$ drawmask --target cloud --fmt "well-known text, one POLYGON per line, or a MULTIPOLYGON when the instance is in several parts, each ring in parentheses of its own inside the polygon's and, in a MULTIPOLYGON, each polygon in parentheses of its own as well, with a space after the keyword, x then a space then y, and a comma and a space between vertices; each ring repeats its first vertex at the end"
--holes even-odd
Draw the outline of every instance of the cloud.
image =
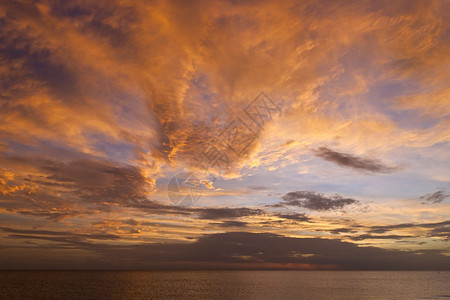
MULTIPOLYGON (((444 226, 435 228, 433 230, 432 229, 429 235, 435 237, 444 237, 448 240, 446 241, 450 240, 450 226, 444 226)), ((450 225, 450 222, 448 222, 448 225, 450 225)))
POLYGON ((214 223, 212 224, 217 224, 221 227, 226 227, 224 228, 233 227, 246 227, 248 224, 248 222, 236 221, 224 221, 220 223, 214 223))
POLYGON ((229 219, 242 218, 256 216, 262 216, 268 213, 262 209, 246 207, 203 207, 177 206, 169 205, 150 200, 137 201, 130 201, 123 206, 134 208, 149 214, 164 215, 181 215, 194 217, 201 220, 214 220, 229 219))
POLYGON ((433 204, 435 203, 439 203, 443 202, 446 198, 450 197, 450 193, 448 193, 444 190, 439 190, 439 191, 421 196, 420 199, 427 201, 422 204, 424 204, 428 202, 433 204))
POLYGON ((217 219, 238 218, 252 216, 257 216, 262 215, 266 212, 260 209, 257 209, 241 207, 237 208, 231 208, 225 207, 227 208, 204 208, 198 210, 200 219, 208 219, 213 220, 217 219))
MULTIPOLYGON (((288 1, 280 6, 274 1, 266 1, 262 6, 251 3, 241 4, 230 1, 215 2, 195 1, 190 5, 179 3, 101 1, 95 4, 84 2, 69 3, 55 0, 29 3, 11 1, 3 4, 4 44, 1 60, 9 63, 3 69, 5 104, 4 133, 9 139, 27 144, 43 138, 88 151, 105 154, 104 147, 95 142, 98 136, 115 143, 125 143, 138 152, 148 154, 147 160, 168 160, 182 164, 186 157, 202 151, 202 145, 218 132, 262 90, 268 90, 289 107, 307 133, 317 133, 330 124, 343 125, 342 116, 347 116, 334 101, 323 101, 323 91, 338 84, 340 93, 352 94, 371 90, 379 81, 409 79, 425 85, 418 98, 405 94, 400 103, 417 103, 414 108, 442 113, 445 102, 443 62, 448 61, 444 2, 437 1, 425 8, 416 0, 406 9, 393 4, 353 3, 325 5, 315 2, 288 1)), ((351 126, 344 126, 347 133, 364 126, 357 136, 377 132, 375 139, 384 135, 391 139, 395 124, 376 110, 369 99, 355 105, 368 121, 352 117, 351 126)), ((410 109, 399 105, 396 109, 410 109)))
POLYGON ((86 211, 79 211, 72 209, 57 211, 55 211, 54 207, 53 209, 49 210, 42 209, 24 210, 17 210, 16 212, 22 215, 27 216, 37 217, 39 218, 44 217, 48 220, 50 221, 57 222, 61 221, 65 219, 77 216, 91 214, 94 212, 86 211))
POLYGON ((356 230, 351 228, 338 228, 336 229, 330 230, 330 232, 335 234, 344 233, 351 233, 356 232, 356 230))
POLYGON ((395 235, 377 235, 363 234, 365 235, 352 236, 348 237, 352 240, 356 241, 367 240, 378 239, 397 240, 409 238, 415 238, 415 236, 395 235))
MULTIPOLYGON (((65 237, 77 239, 84 239, 107 240, 116 240, 120 238, 119 236, 111 234, 84 234, 68 232, 57 231, 41 230, 31 230, 17 229, 5 227, 0 227, 0 231, 1 230, 8 233, 13 233, 16 235, 10 235, 11 237, 18 238, 25 238, 29 237, 34 238, 40 238, 40 236, 52 236, 65 237)), ((63 240, 67 242, 67 239, 63 240)))
MULTIPOLYGON (((447 238, 450 224, 450 221, 441 221, 443 222, 427 223, 404 223, 388 225, 382 225, 364 226, 356 224, 349 224, 345 227, 329 230, 330 233, 337 234, 347 234, 343 237, 354 241, 373 240, 400 240, 405 239, 409 240, 413 243, 418 244, 420 243, 411 241, 415 239, 434 238, 447 238)), ((322 232, 326 230, 318 230, 322 232)), ((424 242, 422 243, 426 244, 428 243, 424 242)))
MULTIPOLYGON (((422 73, 427 70, 437 75, 441 74, 439 60, 448 59, 445 53, 446 39, 442 3, 438 1, 425 9, 417 1, 403 11, 394 4, 375 6, 371 3, 325 5, 314 2, 287 1, 282 7, 270 0, 260 5, 248 3, 194 1, 192 5, 178 3, 101 1, 96 3, 56 1, 25 3, 13 1, 3 4, 4 47, 1 58, 5 63, 2 79, 5 98, 2 132, 11 141, 36 144, 42 139, 58 145, 68 145, 86 152, 108 155, 99 139, 115 145, 126 145, 137 157, 135 163, 152 165, 170 162, 198 167, 191 156, 202 151, 205 143, 218 134, 261 90, 267 90, 279 102, 290 108, 306 132, 305 141, 320 139, 322 129, 333 124, 353 134, 355 128, 362 128, 357 135, 391 138, 396 132, 395 124, 374 109, 369 100, 362 102, 361 111, 368 120, 352 119, 348 127, 341 120, 347 116, 334 102, 321 100, 322 92, 337 82, 348 94, 357 82, 357 90, 368 90, 375 84, 376 70, 384 74, 397 74, 423 82, 422 73), (347 60, 349 56, 358 61, 373 62, 360 65, 347 60), (337 20, 334 27, 330 32, 330 20, 337 20)), ((428 108, 430 100, 424 95, 417 100, 419 108, 428 108)), ((245 153, 250 155, 258 146, 259 136, 245 153)), ((243 158, 230 155, 230 159, 238 168, 243 158)), ((442 110, 443 93, 437 93, 439 106, 432 111, 442 110)), ((298 135, 288 140, 298 140, 298 135)))
POLYGON ((44 217, 54 223, 68 218, 86 215, 94 215, 99 212, 113 210, 119 206, 126 207, 138 201, 143 201, 151 192, 154 186, 152 181, 143 175, 139 168, 124 164, 91 157, 79 159, 67 160, 42 156, 17 156, 0 156, 0 162, 9 168, 0 173, 0 199, 2 203, 2 207, 12 212, 26 216, 40 218, 44 217))
POLYGON ((326 147, 321 147, 314 150, 315 155, 326 160, 337 164, 341 166, 351 168, 356 170, 360 170, 375 173, 391 173, 398 169, 394 167, 387 166, 377 160, 366 158, 362 158, 348 154, 335 151, 330 149, 326 147))
POLYGON ((317 211, 322 211, 337 210, 342 209, 346 206, 359 203, 359 201, 355 199, 351 198, 347 198, 339 195, 330 196, 326 196, 322 194, 309 191, 297 191, 295 192, 290 192, 282 197, 283 201, 273 205, 268 205, 271 207, 297 207, 306 208, 310 210, 317 211))
POLYGON ((311 218, 309 218, 306 214, 302 213, 304 214, 276 214, 277 217, 282 218, 288 220, 290 220, 302 222, 311 222, 311 218))
POLYGON ((393 230, 399 229, 418 228, 416 227, 423 228, 436 228, 442 226, 450 225, 450 221, 443 221, 443 222, 415 224, 413 223, 406 223, 390 225, 380 226, 373 226, 366 228, 372 233, 384 233, 393 230))
MULTIPOLYGON (((447 158, 448 122, 448 66, 449 60, 448 1, 409 1, 407 6, 393 1, 375 2, 264 1, 260 3, 249 1, 115 1, 12 0, 0 2, 0 166, 0 212, 2 221, 23 226, 61 227, 88 231, 100 219, 135 220, 112 226, 111 231, 133 230, 145 250, 147 239, 184 240, 210 230, 207 219, 215 222, 214 231, 233 226, 254 230, 251 220, 273 219, 264 225, 294 227, 297 222, 313 223, 307 215, 269 212, 263 207, 233 207, 236 203, 220 203, 221 207, 176 207, 159 202, 164 191, 154 183, 177 170, 191 171, 203 168, 193 156, 204 153, 205 145, 216 146, 214 139, 234 120, 241 120, 253 131, 230 136, 250 143, 240 155, 231 150, 235 143, 219 149, 211 148, 207 162, 224 149, 234 173, 223 176, 241 177, 242 181, 232 181, 232 190, 245 191, 237 196, 224 190, 219 199, 248 202, 256 194, 268 187, 272 196, 292 190, 286 179, 298 182, 299 176, 310 176, 312 184, 336 186, 338 192, 354 194, 354 188, 373 188, 374 181, 362 181, 356 185, 350 180, 343 186, 320 182, 323 174, 335 175, 323 167, 304 164, 301 171, 290 172, 302 163, 306 149, 314 148, 315 156, 347 168, 365 173, 393 173, 399 168, 373 158, 340 152, 332 149, 354 149, 355 153, 388 153, 396 159, 413 161, 414 184, 419 181, 445 177, 443 170, 447 158), (258 130, 243 110, 261 91, 265 91, 284 112, 258 130), (142 224, 153 231, 137 235, 142 224), (159 228, 154 228, 161 220, 168 221, 159 228), (274 171, 265 178, 265 170, 274 171)), ((319 211, 341 210, 360 203, 352 198, 301 191, 288 194, 276 207, 296 207, 319 211)), ((423 195, 426 204, 446 201, 441 193, 423 195)), ((138 249, 118 246, 108 252, 118 251, 118 257, 128 257, 119 251, 138 249)), ((374 226, 372 234, 396 229, 374 226)), ((67 235, 61 241, 71 241, 67 235)))
POLYGON ((73 192, 78 196, 87 200, 97 202, 119 202, 131 200, 143 200, 149 193, 151 186, 151 182, 144 177, 138 168, 105 161, 82 160, 78 161, 72 161, 68 163, 53 163, 41 167, 50 174, 47 178, 58 182, 73 183, 77 189, 73 192))
MULTIPOLYGON (((193 242, 189 243, 163 243, 128 245, 117 245, 93 243, 86 240, 80 240, 78 236, 73 237, 64 235, 60 236, 43 232, 43 235, 10 235, 12 239, 31 239, 55 241, 68 245, 72 245, 91 253, 96 253, 101 259, 89 263, 81 262, 78 268, 104 268, 111 269, 118 268, 146 269, 151 268, 174 269, 186 268, 193 269, 202 269, 206 268, 219 269, 239 268, 244 269, 271 269, 271 264, 275 264, 277 268, 318 269, 376 270, 444 270, 449 264, 449 257, 434 251, 422 250, 420 255, 410 251, 389 250, 372 247, 359 247, 354 244, 331 239, 309 238, 296 238, 270 233, 231 232, 203 235, 193 242)), ((20 254, 13 255, 12 248, 0 249, 2 254, 8 253, 13 256, 1 255, 0 268, 23 268, 23 263, 14 264, 20 259, 20 254)), ((52 269, 56 262, 45 267, 52 269)))

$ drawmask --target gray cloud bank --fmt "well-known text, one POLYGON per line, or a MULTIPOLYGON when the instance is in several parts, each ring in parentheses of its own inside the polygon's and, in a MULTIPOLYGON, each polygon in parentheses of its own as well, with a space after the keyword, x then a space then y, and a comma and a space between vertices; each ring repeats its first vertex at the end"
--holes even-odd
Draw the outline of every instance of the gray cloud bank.
MULTIPOLYGON (((161 243, 130 245, 114 245, 89 241, 87 236, 83 241, 80 236, 63 233, 59 236, 52 232, 38 231, 34 232, 28 231, 21 233, 17 231, 5 229, 8 233, 16 232, 10 235, 10 239, 45 240, 58 243, 56 247, 46 251, 52 251, 59 247, 76 249, 95 255, 95 259, 80 255, 75 258, 81 260, 76 264, 68 258, 61 257, 57 259, 41 257, 35 261, 21 260, 21 254, 13 247, 6 247, 1 249, 0 268, 5 269, 37 268, 54 269, 76 266, 80 269, 219 269, 235 268, 248 269, 255 269, 274 268, 274 265, 281 269, 289 265, 298 264, 299 269, 307 265, 322 269, 377 270, 450 270, 450 257, 443 255, 438 251, 432 250, 421 250, 421 254, 411 251, 387 250, 374 247, 359 247, 352 243, 331 239, 309 238, 295 238, 269 233, 232 232, 212 234, 202 236, 192 243, 161 243)), ((32 245, 28 247, 28 251, 42 251, 42 246, 32 245)), ((103 239, 103 237, 93 237, 103 239)))

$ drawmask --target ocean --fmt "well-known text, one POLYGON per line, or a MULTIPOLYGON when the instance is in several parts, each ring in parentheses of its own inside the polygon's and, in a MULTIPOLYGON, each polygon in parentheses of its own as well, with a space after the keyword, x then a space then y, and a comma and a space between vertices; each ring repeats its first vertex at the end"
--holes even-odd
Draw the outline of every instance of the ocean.
POLYGON ((450 299, 450 271, 443 272, 429 271, 268 271, 0 271, 0 299, 7 299, 450 299))

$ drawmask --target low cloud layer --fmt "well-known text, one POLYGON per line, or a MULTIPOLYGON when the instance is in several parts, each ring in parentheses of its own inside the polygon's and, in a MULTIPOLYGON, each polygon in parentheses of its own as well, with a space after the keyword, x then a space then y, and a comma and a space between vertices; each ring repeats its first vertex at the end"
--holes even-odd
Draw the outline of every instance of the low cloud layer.
POLYGON ((373 226, 364 226, 357 224, 350 224, 346 227, 330 230, 331 233, 340 234, 346 238, 353 241, 376 240, 405 240, 404 242, 423 244, 426 242, 420 242, 421 239, 426 238, 434 239, 434 242, 443 243, 448 242, 450 227, 450 221, 441 221, 443 222, 425 223, 404 223, 379 226, 381 225, 373 226))
MULTIPOLYGON (((50 242, 58 242, 64 247, 74 246, 90 253, 94 253, 100 256, 96 263, 81 260, 78 268, 102 268, 113 269, 118 267, 138 269, 155 268, 170 269, 177 268, 202 269, 206 268, 221 269, 233 268, 254 269, 272 268, 275 263, 280 269, 329 269, 362 270, 422 270, 447 269, 450 264, 450 258, 433 251, 423 251, 419 254, 411 251, 386 250, 374 247, 359 247, 354 244, 331 239, 309 238, 296 238, 270 233, 231 232, 205 235, 190 243, 179 243, 167 244, 163 243, 130 245, 112 245, 90 242, 86 240, 80 240, 78 235, 72 236, 65 234, 59 236, 37 231, 24 234, 11 234, 10 239, 46 240, 50 242), (127 262, 119 265, 117 261, 127 262)), ((0 261, 0 268, 23 268, 23 263, 6 259, 9 248, 0 249, 2 255, 0 261)), ((45 266, 47 268, 59 268, 58 261, 45 266)), ((30 251, 40 251, 30 244, 30 251)), ((38 263, 34 267, 43 266, 38 263)))

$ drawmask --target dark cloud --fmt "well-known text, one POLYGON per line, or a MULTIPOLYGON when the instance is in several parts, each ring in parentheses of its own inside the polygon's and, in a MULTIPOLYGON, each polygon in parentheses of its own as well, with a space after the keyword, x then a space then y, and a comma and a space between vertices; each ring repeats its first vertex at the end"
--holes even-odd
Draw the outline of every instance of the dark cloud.
POLYGON ((37 217, 44 217, 48 220, 57 222, 63 220, 67 218, 72 217, 83 214, 89 214, 90 212, 85 211, 81 212, 76 210, 72 210, 64 212, 55 212, 43 210, 23 211, 18 211, 16 212, 22 215, 37 217))
POLYGON ((372 239, 391 239, 395 240, 402 239, 411 239, 427 237, 448 237, 448 231, 450 227, 450 221, 441 221, 443 222, 425 223, 404 223, 388 225, 368 226, 364 226, 356 224, 349 224, 344 227, 330 230, 324 229, 318 229, 319 232, 328 231, 333 234, 346 234, 344 237, 357 241, 372 239), (395 231, 394 234, 390 232, 395 231))
POLYGON ((22 156, 18 155, 12 156, 0 155, 0 163, 9 169, 0 169, 0 199, 3 208, 13 213, 37 219, 45 219, 52 223, 75 217, 91 216, 115 210, 122 210, 144 201, 151 192, 153 185, 152 181, 143 176, 139 168, 128 165, 90 157, 68 160, 57 157, 51 158, 40 156, 22 156))
POLYGON ((249 224, 247 222, 237 221, 224 221, 220 223, 214 223, 212 224, 217 224, 221 227, 226 227, 224 228, 231 227, 245 227, 249 224))
MULTIPOLYGON (((426 237, 431 238, 449 238, 450 226, 450 221, 441 221, 443 222, 427 223, 406 223, 378 226, 364 226, 356 224, 350 224, 346 227, 329 230, 330 233, 337 234, 348 234, 344 237, 356 241, 376 239, 399 240, 404 239, 413 239, 426 237), (356 234, 361 231, 364 234, 356 234), (390 233, 391 231, 395 231, 395 233, 390 233), (404 233, 399 235, 398 232, 404 233)), ((319 229, 320 232, 328 230, 322 229, 319 229)), ((416 244, 419 242, 410 242, 416 244)))
POLYGON ((6 161, 14 168, 22 168, 26 165, 30 170, 27 176, 17 176, 16 181, 9 184, 17 184, 17 182, 22 182, 31 186, 40 186, 40 189, 21 189, 19 193, 8 195, 11 197, 23 197, 25 194, 30 197, 52 199, 52 202, 76 200, 80 200, 92 203, 126 203, 129 201, 135 201, 144 200, 152 187, 152 182, 146 179, 141 173, 139 168, 123 164, 102 160, 90 158, 72 160, 68 161, 52 159, 42 157, 22 156, 4 156, 0 158, 0 162, 6 161), (56 198, 55 194, 61 194, 56 198), (40 175, 33 175, 35 173, 40 175))
MULTIPOLYGON (((10 165, 19 168, 25 166, 30 166, 34 170, 27 176, 16 176, 14 183, 3 178, 0 182, 0 189, 12 188, 13 192, 6 195, 0 194, 0 199, 11 201, 3 203, 5 208, 9 208, 20 214, 39 217, 44 217, 52 221, 59 221, 69 217, 95 213, 94 208, 101 211, 108 211, 113 207, 133 208, 145 213, 157 215, 182 215, 211 220, 231 219, 265 214, 264 210, 260 209, 242 207, 236 208, 225 207, 221 208, 207 208, 184 206, 176 206, 165 204, 148 199, 153 187, 154 182, 143 176, 139 168, 109 161, 90 158, 86 158, 66 161, 41 157, 23 156, 10 156, 6 159, 10 165), (37 185, 40 189, 32 189, 37 185), (20 184, 26 185, 23 189, 20 184)), ((7 157, 0 157, 0 162, 4 161, 7 157)))
POLYGON ((373 226, 368 228, 368 232, 373 233, 381 234, 392 230, 399 229, 409 228, 416 227, 417 225, 410 223, 402 223, 404 224, 400 224, 381 226, 373 226))
MULTIPOLYGON (((276 263, 278 269, 298 264, 299 268, 306 265, 320 269, 333 268, 355 270, 448 270, 450 265, 450 257, 443 255, 437 251, 420 250, 420 255, 413 252, 394 250, 389 250, 373 247, 360 247, 352 243, 331 239, 309 238, 295 238, 269 233, 228 232, 215 234, 205 235, 192 243, 176 243, 172 244, 162 243, 131 245, 122 245, 100 244, 69 236, 57 236, 52 234, 40 235, 13 235, 9 238, 19 239, 48 241, 71 245, 88 253, 95 253, 99 257, 96 261, 82 262, 77 268, 140 269, 156 268, 173 269, 187 268, 192 269, 211 268, 215 269, 240 268, 272 268, 270 264, 276 263)), ((13 248, 1 249, 2 253, 9 256, 0 255, 0 268, 24 268, 24 263, 20 261, 20 255, 13 255, 13 248)), ((44 266, 51 269, 57 262, 44 266)), ((28 245, 29 249, 33 249, 33 245, 28 245)))
POLYGON ((326 147, 321 147, 314 150, 315 157, 316 156, 326 160, 337 164, 344 167, 348 167, 353 169, 365 171, 375 173, 391 173, 398 169, 394 167, 387 166, 377 160, 373 159, 366 158, 362 158, 348 154, 334 151, 326 147))
POLYGON ((319 211, 338 210, 343 208, 346 206, 359 203, 357 199, 343 197, 339 195, 330 196, 326 196, 322 194, 309 191, 298 191, 294 192, 290 192, 282 197, 283 201, 270 207, 284 207, 289 206, 306 208, 310 210, 319 211))
MULTIPOLYGON (((131 218, 126 220, 121 220, 122 223, 125 224, 133 226, 139 225, 142 223, 134 219, 132 219, 131 218)), ((151 223, 152 225, 154 224, 152 223, 151 223)))
POLYGON ((255 208, 239 207, 234 208, 232 207, 210 207, 212 208, 204 207, 178 206, 169 205, 146 199, 141 201, 133 201, 126 204, 126 206, 136 208, 144 212, 151 214, 165 215, 167 214, 190 215, 199 219, 212 220, 231 219, 252 216, 258 216, 266 213, 264 210, 255 208))
POLYGON ((55 236, 76 239, 87 239, 108 240, 116 240, 120 238, 119 236, 111 234, 83 234, 77 233, 56 231, 42 230, 31 230, 17 229, 5 227, 0 227, 0 230, 9 233, 14 233, 13 237, 30 238, 41 238, 46 239, 45 236, 55 236))
POLYGON ((338 234, 341 233, 352 233, 357 231, 351 228, 339 228, 337 229, 330 230, 330 233, 338 234))
POLYGON ((268 189, 268 187, 264 186, 249 186, 248 188, 252 190, 259 191, 264 191, 268 189))
POLYGON ((450 194, 443 190, 439 190, 439 191, 421 196, 420 199, 427 201, 422 203, 424 204, 428 202, 429 203, 440 203, 450 196, 450 194))
POLYGON ((139 211, 151 214, 163 215, 167 214, 190 215, 196 210, 194 208, 181 206, 173 206, 146 199, 145 200, 135 201, 130 201, 124 204, 126 207, 130 207, 139 209, 139 211))
MULTIPOLYGON (((370 4, 339 8, 339 4, 260 5, 251 1, 238 7, 231 5, 234 1, 220 1, 213 5, 204 0, 195 3, 151 1, 13 1, 0 3, 0 149, 14 155, 0 156, 0 166, 11 169, 14 176, 0 177, 2 221, 28 226, 40 226, 72 217, 80 217, 57 225, 85 232, 108 212, 112 219, 125 219, 118 227, 138 231, 140 226, 151 226, 158 223, 136 221, 130 217, 143 218, 154 214, 157 220, 172 218, 170 226, 180 226, 169 233, 143 234, 133 241, 145 243, 141 246, 94 244, 85 240, 96 239, 94 235, 26 231, 7 232, 11 239, 36 239, 40 247, 50 247, 57 243, 106 257, 110 263, 116 250, 118 260, 130 261, 135 251, 147 262, 146 253, 158 258, 165 254, 168 261, 175 261, 177 255, 193 262, 194 249, 217 263, 226 258, 239 263, 247 257, 241 248, 227 248, 226 239, 238 245, 264 249, 262 257, 270 262, 287 255, 281 250, 265 248, 258 243, 287 243, 285 237, 239 233, 204 237, 191 245, 146 245, 147 238, 162 236, 180 239, 191 228, 177 217, 188 216, 198 231, 210 220, 223 227, 244 227, 248 219, 271 219, 273 224, 311 222, 308 216, 300 214, 270 214, 255 208, 218 208, 174 207, 148 199, 153 182, 142 174, 158 176, 172 168, 199 167, 192 156, 202 153, 211 138, 234 131, 233 127, 226 127, 230 117, 239 116, 254 132, 236 130, 233 143, 216 150, 229 156, 231 166, 236 167, 258 146, 260 127, 242 111, 259 90, 268 88, 289 112, 286 121, 301 120, 313 143, 316 139, 317 119, 323 125, 334 121, 334 105, 324 118, 322 99, 329 97, 321 91, 333 90, 336 77, 333 70, 350 70, 360 84, 366 81, 364 72, 358 75, 358 67, 346 63, 349 50, 353 62, 357 51, 367 63, 374 48, 383 67, 394 67, 389 74, 429 77, 435 63, 440 71, 444 56, 440 50, 447 32, 441 25, 446 24, 441 5, 432 4, 427 14, 418 5, 409 5, 407 9, 380 9, 370 4), (319 91, 318 99, 304 106, 300 97, 313 91, 319 91), (429 46, 413 48, 422 41, 433 41, 429 46), (241 155, 235 154, 231 147, 243 146, 241 155), (347 20, 351 20, 352 34, 349 40, 347 20), (309 62, 299 69, 291 62, 309 62), (330 15, 337 27, 329 31, 330 15), (215 249, 216 253, 208 254, 202 247, 215 249), (65 152, 64 158, 52 156, 58 152, 65 152), (251 141, 250 145, 241 145, 238 140, 251 141), (224 247, 224 256, 220 257, 220 247, 224 247), (317 77, 324 88, 317 87, 317 77), (378 25, 369 29, 367 23, 378 25), (126 165, 124 161, 141 166, 126 165), (291 26, 298 23, 309 26, 291 26)), ((317 156, 346 167, 368 172, 390 173, 395 169, 370 158, 360 158, 323 147, 315 151, 317 156)), ((277 207, 291 206, 323 211, 345 208, 356 199, 309 193, 300 198, 289 198, 277 207)), ((399 109, 416 110, 420 113, 438 112, 438 116, 445 112, 438 93, 429 86, 430 93, 394 106, 399 109)), ((365 122, 352 117, 343 123, 363 127, 359 135, 370 132, 375 121, 378 134, 391 131, 393 123, 377 117, 365 122)), ((337 95, 353 94, 356 81, 346 85, 347 74, 342 74, 337 95)), ((291 154, 274 148, 259 169, 291 154)), ((429 139, 441 140, 439 125, 431 138, 427 132, 419 132, 417 143, 429 139)), ((345 139, 355 126, 340 126, 336 134, 345 139)), ((279 137, 291 147, 298 136, 279 137)), ((433 83, 440 82, 443 72, 435 72, 433 83)), ((437 234, 447 233, 442 227, 430 227, 437 234)), ((364 64, 362 70, 375 70, 377 66, 364 64)), ((436 195, 423 201, 435 202, 441 197, 436 195)), ((252 190, 263 191, 264 187, 252 186, 252 190)), ((374 233, 390 229, 374 228, 374 233)))
POLYGON ((277 217, 289 220, 292 220, 302 222, 312 222, 311 218, 309 218, 306 214, 302 213, 304 214, 276 214, 277 217))
POLYGON ((347 237, 355 241, 367 240, 376 239, 392 239, 396 240, 408 238, 415 238, 414 236, 396 235, 378 235, 362 234, 364 235, 352 236, 347 237))
POLYGON ((64 183, 73 183, 76 188, 74 192, 78 196, 90 201, 105 202, 121 202, 130 200, 144 200, 147 194, 146 187, 149 183, 136 167, 98 160, 79 160, 66 163, 58 162, 54 162, 42 166, 42 169, 48 172, 49 176, 47 178, 54 181, 64 183))
POLYGON ((235 218, 251 216, 256 216, 264 214, 264 211, 260 209, 256 209, 243 207, 241 208, 201 208, 197 210, 199 214, 199 219, 213 219, 211 220, 220 219, 235 218))
POLYGON ((367 228, 368 232, 373 233, 384 233, 393 230, 397 229, 414 228, 420 227, 421 228, 437 228, 443 226, 450 225, 450 221, 442 221, 444 222, 428 223, 417 224, 411 223, 406 223, 390 225, 382 226, 372 226, 367 228))
POLYGON ((448 241, 450 238, 450 226, 446 226, 448 227, 439 227, 432 230, 431 231, 429 235, 435 237, 445 237, 448 241))

